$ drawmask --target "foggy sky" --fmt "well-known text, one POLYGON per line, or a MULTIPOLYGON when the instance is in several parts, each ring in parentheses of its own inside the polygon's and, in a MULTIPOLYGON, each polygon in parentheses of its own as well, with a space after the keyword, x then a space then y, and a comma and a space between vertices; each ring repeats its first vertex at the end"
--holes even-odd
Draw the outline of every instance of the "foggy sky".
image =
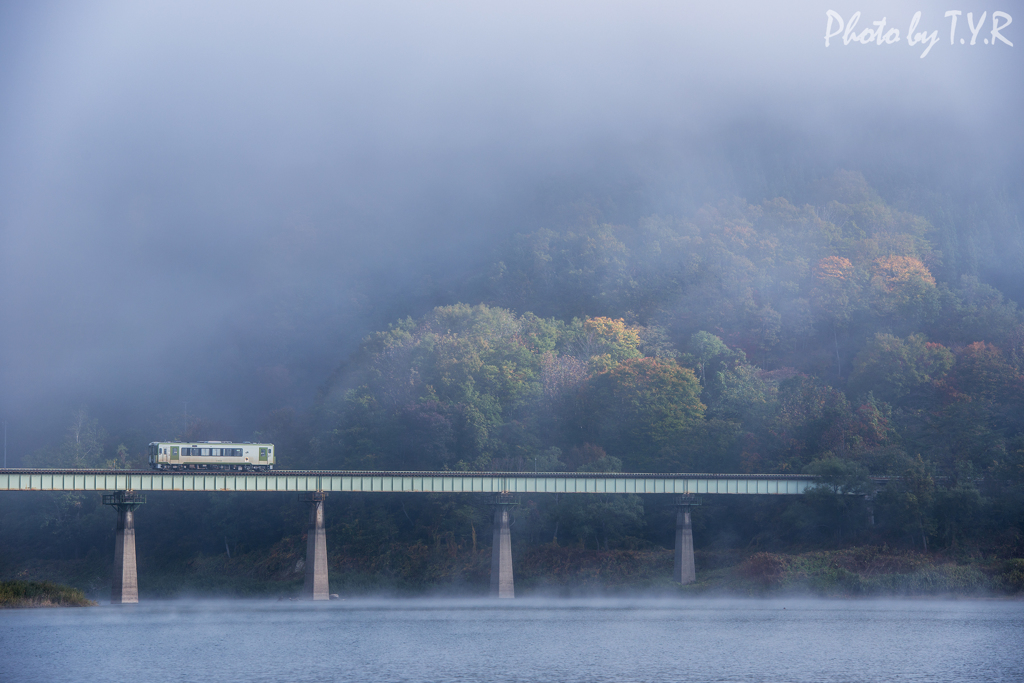
MULTIPOLYGON (((180 412, 182 404, 247 431, 273 407, 308 405, 316 387, 368 331, 408 312, 399 300, 433 304, 430 287, 456 286, 460 274, 486 262, 492 248, 510 235, 569 220, 580 201, 599 204, 606 220, 629 221, 651 213, 687 214, 702 203, 739 194, 755 202, 783 185, 781 175, 850 167, 874 179, 916 177, 970 197, 984 186, 1021 189, 1024 3, 939 3, 923 2, 237 3, 178 2, 6 3, 0 9, 0 412, 16 430, 12 448, 25 450, 80 406, 142 424, 154 414, 180 412), (903 38, 898 45, 823 44, 827 8, 846 18, 861 10, 859 30, 884 16, 903 38), (957 38, 970 38, 966 12, 989 14, 975 46, 950 45, 946 9, 960 9, 957 38), (906 42, 906 28, 916 10, 923 11, 919 30, 938 30, 939 41, 925 58, 906 42), (997 8, 1014 16, 1004 34, 1015 46, 981 44, 997 8)), ((1018 225, 994 227, 995 239, 1020 240, 1018 225)))

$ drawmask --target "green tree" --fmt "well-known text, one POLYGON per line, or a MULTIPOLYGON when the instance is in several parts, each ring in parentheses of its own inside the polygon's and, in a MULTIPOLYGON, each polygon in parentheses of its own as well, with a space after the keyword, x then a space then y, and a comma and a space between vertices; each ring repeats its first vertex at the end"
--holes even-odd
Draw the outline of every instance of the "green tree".
POLYGON ((684 439, 686 434, 703 420, 705 406, 701 403, 699 383, 694 373, 671 360, 648 358, 624 360, 615 367, 594 377, 587 388, 589 422, 585 427, 585 434, 591 435, 588 440, 601 445, 633 468, 657 467, 659 454, 666 448, 671 448, 684 439))
MULTIPOLYGON (((638 534, 644 526, 644 508, 640 497, 635 495, 589 494, 568 494, 560 497, 552 512, 556 528, 561 529, 564 537, 576 538, 582 547, 586 547, 589 540, 594 539, 595 548, 607 550, 624 536, 638 534)), ((577 470, 583 472, 621 472, 622 461, 606 454, 600 449, 590 446, 589 451, 596 457, 581 465, 577 470)))
POLYGON ((946 547, 956 550, 966 541, 973 545, 977 543, 970 540, 977 538, 983 503, 982 496, 973 482, 960 482, 947 489, 941 489, 936 492, 933 510, 938 537, 946 547))
POLYGON ((877 494, 874 501, 876 521, 880 529, 891 539, 897 540, 910 539, 913 545, 920 543, 923 550, 928 551, 928 539, 935 529, 932 508, 935 496, 935 483, 928 466, 919 454, 915 459, 905 459, 901 467, 896 470, 898 476, 890 480, 886 487, 877 494))
POLYGON ((911 335, 904 340, 887 333, 876 333, 866 347, 855 357, 849 381, 850 387, 856 391, 874 393, 878 398, 891 402, 902 398, 924 385, 929 385, 943 378, 954 365, 955 356, 943 345, 927 342, 922 335, 911 335))
POLYGON ((864 496, 870 491, 871 483, 866 469, 856 463, 841 459, 829 453, 804 468, 806 473, 815 475, 819 478, 815 484, 805 492, 804 501, 816 514, 818 524, 831 532, 835 541, 840 542, 845 538, 849 538, 864 528, 867 520, 864 496))

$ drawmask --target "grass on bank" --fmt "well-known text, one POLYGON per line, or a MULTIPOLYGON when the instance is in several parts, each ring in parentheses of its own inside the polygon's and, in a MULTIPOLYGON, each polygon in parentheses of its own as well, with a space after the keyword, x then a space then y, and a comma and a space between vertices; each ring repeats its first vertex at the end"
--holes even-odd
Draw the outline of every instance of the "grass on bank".
MULTIPOLYGON (((940 555, 872 546, 862 546, 839 550, 783 554, 759 552, 728 562, 720 562, 701 573, 698 558, 698 582, 687 590, 694 592, 726 592, 747 594, 808 593, 821 596, 843 597, 866 596, 958 596, 1013 595, 1024 592, 1024 559, 957 560, 940 555)), ((705 555, 705 564, 714 565, 713 552, 705 555)))
POLYGON ((87 599, 82 590, 46 581, 41 582, 13 580, 14 581, 0 581, 0 608, 59 607, 92 606, 98 604, 87 599))

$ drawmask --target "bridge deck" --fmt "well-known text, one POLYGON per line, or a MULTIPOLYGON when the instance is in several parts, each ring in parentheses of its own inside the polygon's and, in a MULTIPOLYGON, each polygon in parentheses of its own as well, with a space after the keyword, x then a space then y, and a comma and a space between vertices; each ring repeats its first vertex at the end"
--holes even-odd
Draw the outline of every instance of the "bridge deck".
POLYGON ((617 493, 650 494, 801 494, 816 478, 808 475, 717 474, 438 472, 336 471, 295 471, 279 470, 265 473, 204 471, 178 472, 143 470, 88 470, 0 469, 0 491, 112 491, 293 492, 324 491, 330 492, 417 493, 617 493))

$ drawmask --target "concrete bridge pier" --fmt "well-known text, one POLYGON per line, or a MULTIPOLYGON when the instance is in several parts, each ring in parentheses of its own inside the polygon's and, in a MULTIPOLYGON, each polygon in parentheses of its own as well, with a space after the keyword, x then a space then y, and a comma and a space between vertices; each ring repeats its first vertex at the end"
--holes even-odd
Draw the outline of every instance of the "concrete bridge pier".
POLYGON ((510 528, 511 508, 519 504, 514 496, 504 493, 496 496, 492 502, 494 509, 492 556, 490 579, 490 596, 498 598, 515 598, 512 561, 510 528))
POLYGON ((699 497, 692 495, 678 496, 675 502, 676 516, 675 550, 674 567, 674 581, 683 585, 695 582, 696 578, 695 571, 691 515, 691 508, 696 505, 700 505, 699 497))
POLYGON ((326 550, 326 534, 324 524, 324 501, 327 494, 322 491, 308 493, 300 496, 300 501, 310 503, 310 513, 307 538, 307 550, 305 566, 305 577, 303 591, 303 598, 311 600, 329 600, 328 570, 326 550))
POLYGON ((138 603, 138 588, 134 520, 134 511, 145 502, 145 497, 130 491, 118 491, 103 497, 103 504, 113 506, 117 513, 117 524, 116 528, 114 572, 111 597, 111 604, 123 604, 138 603))

